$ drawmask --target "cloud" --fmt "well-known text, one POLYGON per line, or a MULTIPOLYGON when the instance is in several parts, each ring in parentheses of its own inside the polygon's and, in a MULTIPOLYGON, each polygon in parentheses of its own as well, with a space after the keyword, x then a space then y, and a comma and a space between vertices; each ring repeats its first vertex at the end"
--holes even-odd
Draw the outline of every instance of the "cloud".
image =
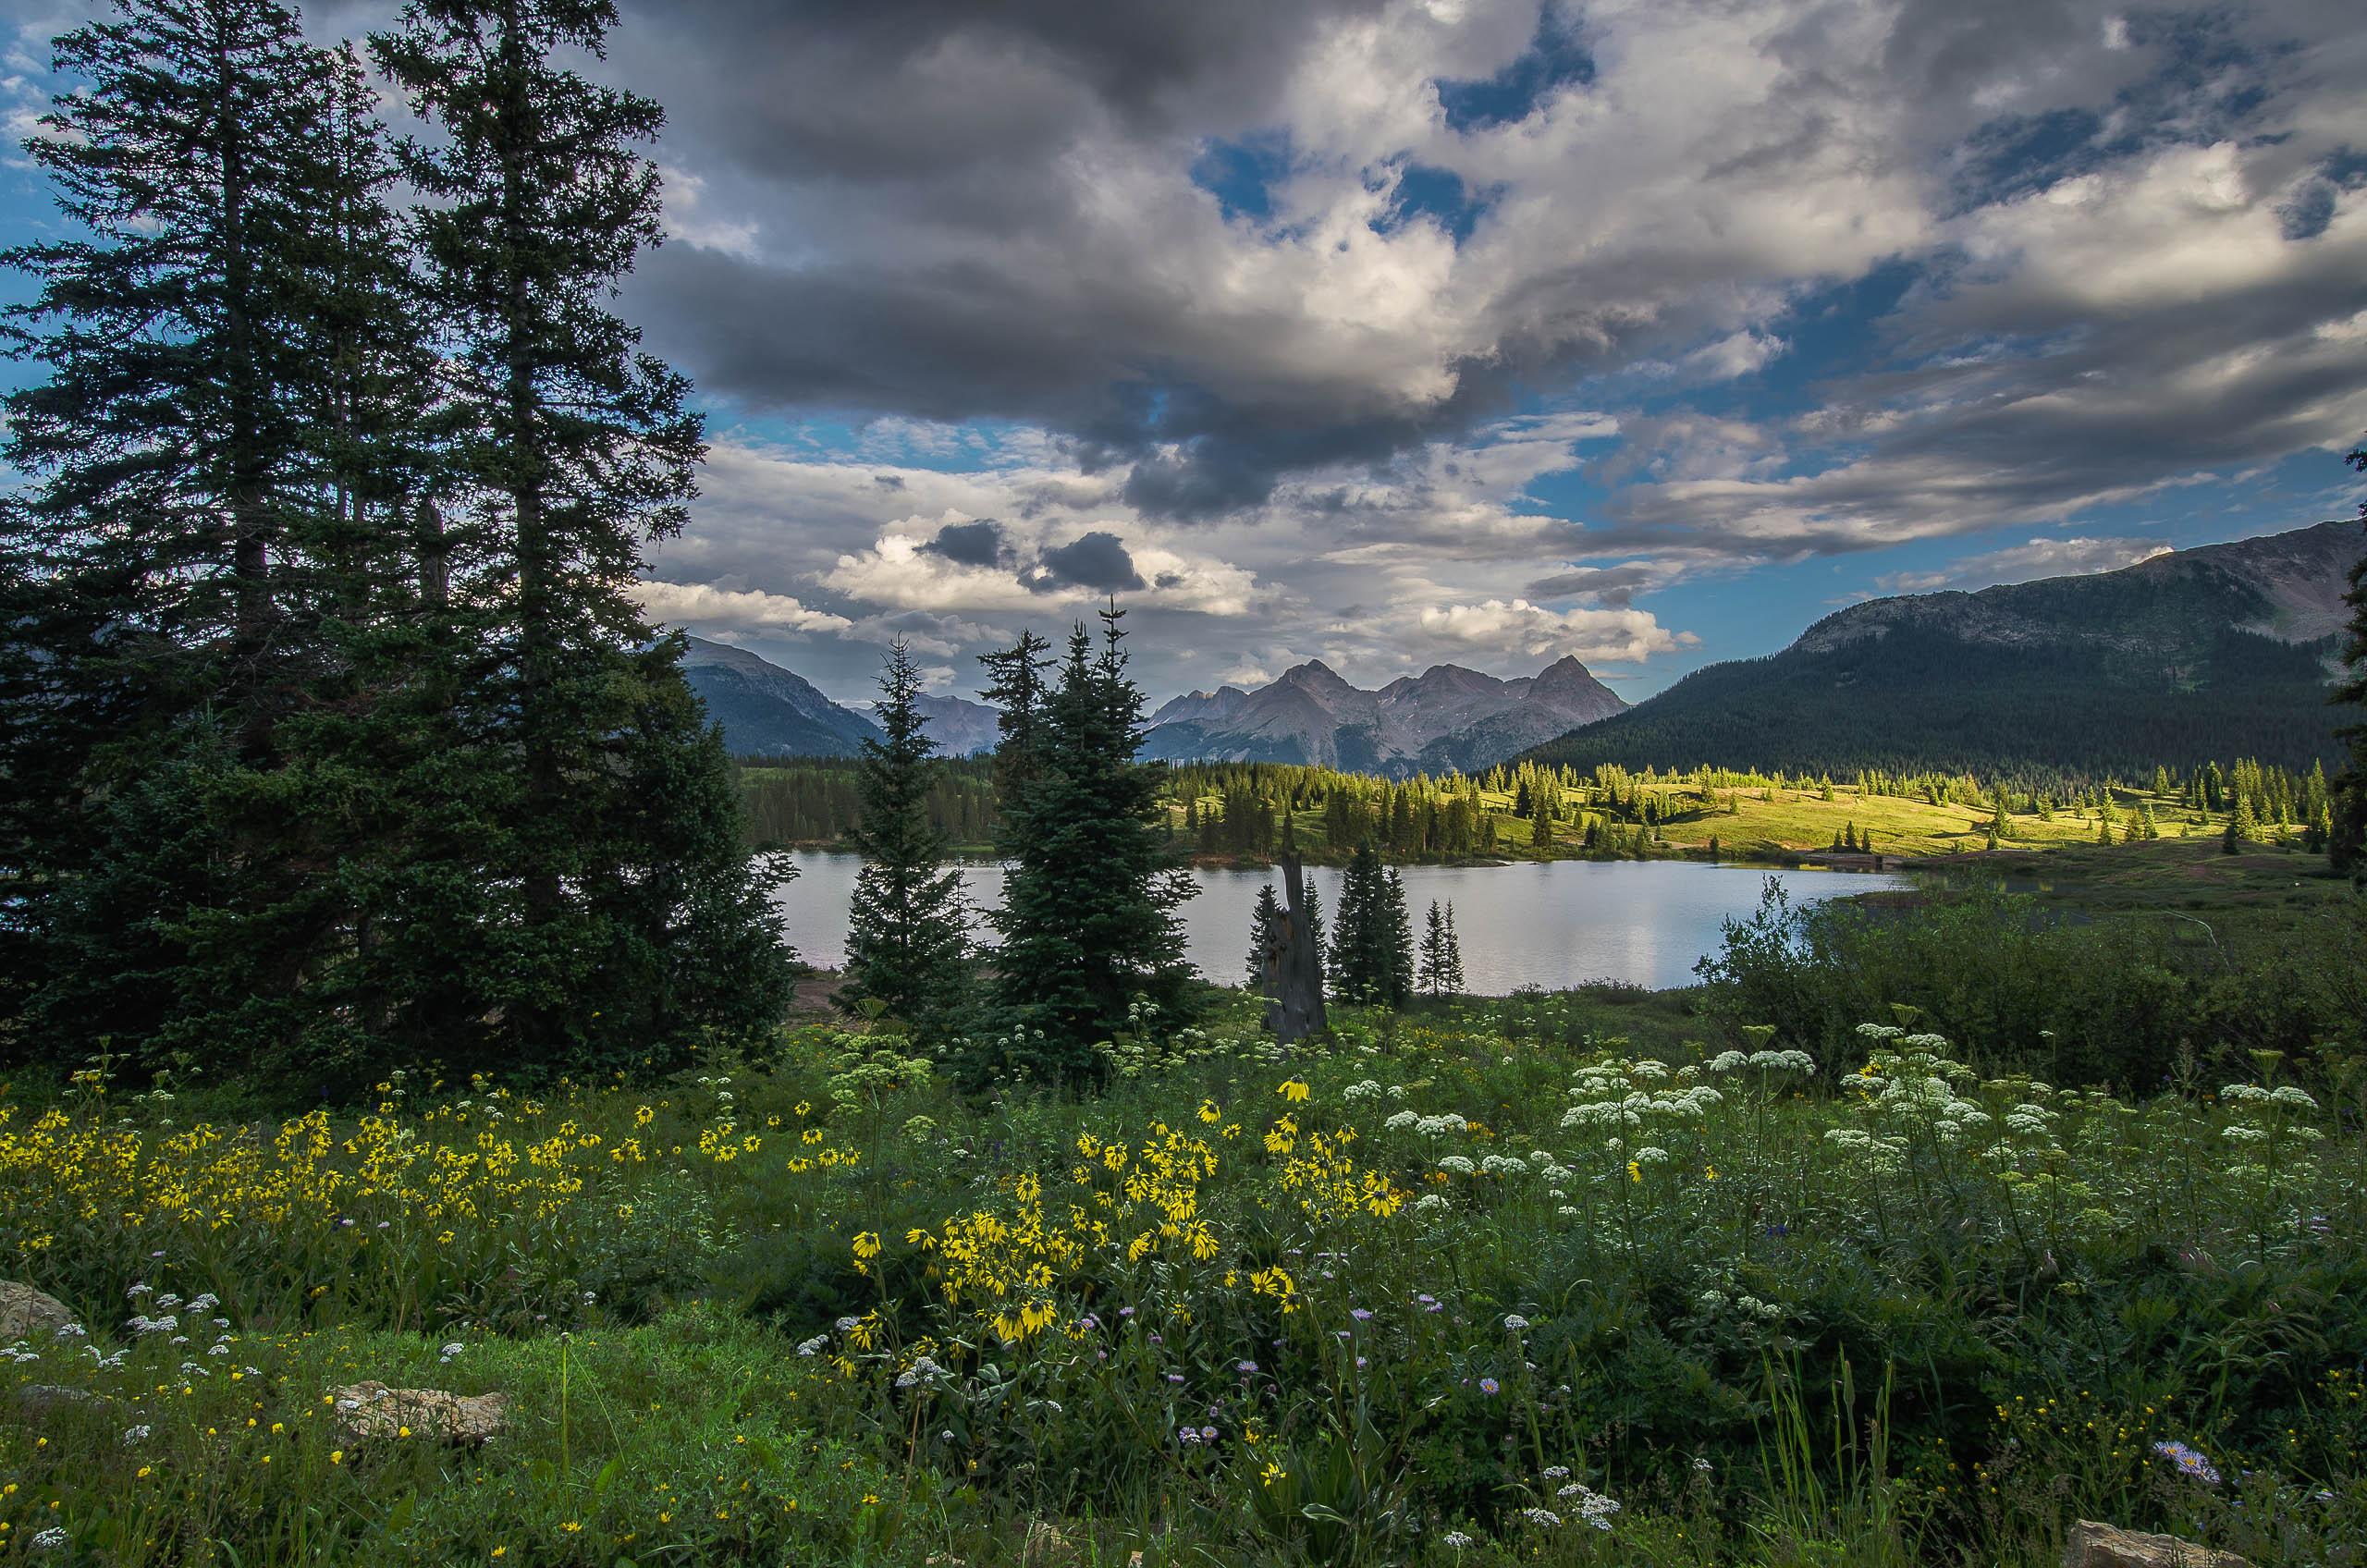
POLYGON ((1648 612, 1632 608, 1553 611, 1517 598, 1424 607, 1415 617, 1415 630, 1434 646, 1466 649, 1516 650, 1531 659, 1576 655, 1581 661, 1633 663, 1697 644, 1699 640, 1689 632, 1670 633, 1648 612))
POLYGON ((990 568, 1009 563, 1012 556, 1001 525, 993 519, 982 519, 972 522, 949 524, 918 548, 961 565, 980 568, 990 568))
POLYGON ((647 580, 634 584, 630 592, 651 620, 700 631, 725 630, 742 632, 806 633, 844 631, 853 624, 845 617, 807 606, 793 597, 767 592, 728 589, 707 584, 647 580))
POLYGON ((1972 589, 2045 577, 2093 573, 2121 569, 2168 552, 2172 546, 2164 540, 2125 537, 2033 538, 2025 544, 1964 557, 1938 570, 1893 573, 1876 577, 1876 584, 1886 594, 1923 593, 1943 589, 1972 589))
POLYGON ((1080 587, 1098 593, 1136 592, 1147 587, 1124 544, 1115 533, 1094 530, 1070 543, 1043 552, 1035 564, 1022 573, 1022 581, 1031 589, 1043 593, 1080 587))

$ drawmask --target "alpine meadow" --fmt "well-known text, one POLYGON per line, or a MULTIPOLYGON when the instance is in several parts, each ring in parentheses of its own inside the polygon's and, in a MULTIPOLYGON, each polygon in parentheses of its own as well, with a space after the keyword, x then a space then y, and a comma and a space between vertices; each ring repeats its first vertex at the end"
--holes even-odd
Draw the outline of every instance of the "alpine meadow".
POLYGON ((145 1568, 844 1566, 851 1568, 2367 1568, 2367 172, 2359 18, 2324 0, 2128 8, 2102 0, 1241 0, 944 6, 922 0, 56 0, 0 20, 0 1564, 145 1568))

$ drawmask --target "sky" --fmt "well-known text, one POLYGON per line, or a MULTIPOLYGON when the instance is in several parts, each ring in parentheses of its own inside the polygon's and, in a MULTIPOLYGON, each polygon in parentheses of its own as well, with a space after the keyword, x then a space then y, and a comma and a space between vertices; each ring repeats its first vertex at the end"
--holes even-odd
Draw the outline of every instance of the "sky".
MULTIPOLYGON (((1633 701, 1711 661, 1773 653, 1816 619, 1863 598, 2113 569, 2161 551, 2353 516, 2361 492, 2340 459, 2367 427, 2367 29, 2355 0, 2144 6, 2050 0, 627 0, 597 76, 658 99, 668 242, 642 258, 618 306, 697 387, 712 446, 688 528, 653 549, 642 602, 656 620, 754 649, 849 702, 869 698, 886 643, 903 636, 938 691, 975 692, 978 655, 1028 625, 1055 634, 1114 594, 1151 696, 1262 680, 1311 657, 1367 686, 1447 662, 1511 677, 1572 654, 1633 701)), ((0 0, 0 116, 18 141, 55 92, 47 41, 88 6, 0 0)), ((40 176, 16 154, 0 164, 0 239, 57 230, 40 176)), ((336 3, 306 12, 325 40, 384 26, 390 6, 336 3)))

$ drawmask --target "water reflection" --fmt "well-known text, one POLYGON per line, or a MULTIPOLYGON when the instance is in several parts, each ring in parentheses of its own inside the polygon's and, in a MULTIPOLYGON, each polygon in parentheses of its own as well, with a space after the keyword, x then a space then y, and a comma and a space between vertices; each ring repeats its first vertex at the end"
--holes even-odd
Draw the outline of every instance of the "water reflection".
MULTIPOLYGON (((1904 885, 1895 876, 1824 871, 1778 871, 1685 862, 1563 862, 1475 867, 1408 866, 1401 870, 1417 937, 1429 901, 1453 904, 1468 987, 1478 994, 1502 994, 1524 986, 1558 986, 1593 979, 1615 979, 1657 988, 1690 983, 1695 961, 1717 947, 1723 920, 1755 909, 1767 878, 1781 882, 1796 903, 1904 885)), ((1248 921, 1258 889, 1278 873, 1204 869, 1194 872, 1202 892, 1184 906, 1190 956, 1202 972, 1228 985, 1242 981, 1249 942, 1248 921)), ((800 874, 780 897, 791 942, 807 962, 833 968, 843 960, 849 897, 860 860, 850 854, 799 851, 791 856, 800 874)), ((1000 901, 1002 867, 976 864, 963 874, 974 908, 1000 901)), ((1338 907, 1339 869, 1317 866, 1308 872, 1328 913, 1338 907)))

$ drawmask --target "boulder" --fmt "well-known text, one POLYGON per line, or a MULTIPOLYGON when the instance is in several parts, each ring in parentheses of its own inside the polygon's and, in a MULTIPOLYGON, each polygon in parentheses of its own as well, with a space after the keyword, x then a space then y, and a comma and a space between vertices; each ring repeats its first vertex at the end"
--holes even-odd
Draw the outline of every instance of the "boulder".
POLYGON ((2074 1523, 2067 1541, 2062 1568, 2250 1568, 2246 1560, 2233 1553, 2204 1547, 2174 1537, 2129 1531, 2106 1524, 2082 1520, 2074 1523))
POLYGON ((78 1322, 72 1311, 55 1298, 22 1282, 0 1280, 0 1346, 32 1338, 52 1336, 59 1329, 78 1322))
POLYGON ((508 1398, 499 1392, 467 1397, 438 1390, 390 1388, 374 1381, 364 1381, 331 1391, 338 1434, 356 1444, 375 1439, 411 1438, 474 1446, 501 1436, 508 1428, 508 1398))

